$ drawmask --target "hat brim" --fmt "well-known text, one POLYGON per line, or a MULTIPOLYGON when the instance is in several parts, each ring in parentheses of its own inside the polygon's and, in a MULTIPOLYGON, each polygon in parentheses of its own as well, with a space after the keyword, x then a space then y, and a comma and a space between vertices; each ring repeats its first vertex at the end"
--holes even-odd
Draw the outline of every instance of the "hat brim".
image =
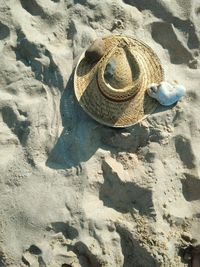
MULTIPOLYGON (((100 61, 96 63, 88 62, 85 57, 85 51, 81 56, 76 67, 74 77, 74 86, 76 98, 83 109, 87 113, 98 122, 111 127, 127 127, 136 124, 154 111, 158 105, 157 101, 146 94, 146 90, 151 83, 160 83, 163 79, 164 74, 159 60, 157 56, 149 46, 138 40, 130 37, 125 36, 131 40, 133 44, 134 53, 138 53, 138 57, 140 58, 140 65, 143 73, 142 78, 141 87, 138 93, 132 98, 126 101, 113 101, 104 96, 99 88, 97 77, 98 66, 100 61)), ((119 38, 123 38, 124 36, 120 36, 116 35, 103 38, 105 45, 105 53, 114 47, 119 38)))

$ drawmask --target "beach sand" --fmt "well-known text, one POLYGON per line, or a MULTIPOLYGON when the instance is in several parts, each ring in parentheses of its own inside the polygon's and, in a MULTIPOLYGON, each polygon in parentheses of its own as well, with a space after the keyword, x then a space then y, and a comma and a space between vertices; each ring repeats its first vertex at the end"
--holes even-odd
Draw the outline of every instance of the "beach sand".
POLYGON ((79 267, 157 267, 177 267, 188 266, 187 259, 183 259, 183 250, 189 246, 200 244, 200 178, 199 174, 200 152, 200 30, 200 2, 196 0, 106 0, 102 1, 92 0, 0 0, 0 206, 0 267, 79 267), (95 38, 111 34, 129 35, 140 39, 152 47, 159 57, 165 72, 165 81, 182 83, 188 90, 182 100, 172 107, 159 107, 155 113, 133 127, 125 129, 113 129, 99 124, 89 117, 79 106, 74 97, 73 88, 73 69, 79 57, 95 38))

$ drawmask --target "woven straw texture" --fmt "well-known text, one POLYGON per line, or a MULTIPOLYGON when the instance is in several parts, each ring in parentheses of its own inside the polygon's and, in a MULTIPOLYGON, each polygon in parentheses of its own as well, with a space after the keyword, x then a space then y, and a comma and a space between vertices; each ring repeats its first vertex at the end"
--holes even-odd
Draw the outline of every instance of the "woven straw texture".
POLYGON ((126 127, 134 124, 141 120, 154 111, 158 104, 155 100, 151 98, 146 94, 146 90, 149 84, 154 83, 159 83, 163 80, 164 76, 160 61, 151 48, 139 40, 125 36, 116 35, 103 38, 105 45, 105 53, 99 61, 91 64, 85 57, 85 53, 83 53, 75 69, 74 82, 75 95, 79 103, 88 114, 97 121, 103 124, 114 127, 126 127), (114 60, 116 63, 116 67, 113 76, 109 82, 105 79, 104 75, 106 67, 110 59, 114 60))

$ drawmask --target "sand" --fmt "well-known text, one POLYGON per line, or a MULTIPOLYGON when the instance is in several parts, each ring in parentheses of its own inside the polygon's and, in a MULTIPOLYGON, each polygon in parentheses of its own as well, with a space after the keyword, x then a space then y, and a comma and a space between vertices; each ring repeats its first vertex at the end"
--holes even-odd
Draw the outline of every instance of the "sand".
POLYGON ((0 0, 0 206, 0 267, 68 267, 121 267, 177 267, 188 266, 187 259, 182 257, 184 249, 191 245, 198 245, 200 241, 200 178, 199 174, 200 152, 200 93, 199 89, 200 65, 200 2, 196 0, 127 0, 121 1, 73 0, 0 0), (166 81, 171 82, 177 81, 185 86, 187 90, 186 95, 178 104, 168 108, 159 107, 156 112, 140 123, 127 129, 113 129, 99 124, 89 117, 79 106, 74 98, 72 72, 79 56, 95 38, 110 34, 121 33, 139 38, 155 50, 161 60, 165 73, 166 81))

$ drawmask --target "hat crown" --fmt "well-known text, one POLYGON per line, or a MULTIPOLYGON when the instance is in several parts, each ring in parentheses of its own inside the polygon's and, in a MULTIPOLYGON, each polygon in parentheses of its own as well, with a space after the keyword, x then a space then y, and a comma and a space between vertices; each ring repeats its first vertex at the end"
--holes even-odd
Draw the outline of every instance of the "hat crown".
POLYGON ((116 89, 122 90, 126 87, 130 85, 137 79, 138 79, 139 73, 139 69, 135 60, 131 59, 129 53, 127 50, 128 49, 118 48, 109 60, 106 66, 104 76, 106 82, 112 87, 116 89))
POLYGON ((137 59, 137 55, 133 53, 130 49, 128 44, 123 38, 107 55, 102 61, 99 70, 98 77, 98 81, 103 94, 109 98, 113 100, 120 101, 124 101, 134 96, 138 91, 141 78, 141 73, 139 64, 137 59))

